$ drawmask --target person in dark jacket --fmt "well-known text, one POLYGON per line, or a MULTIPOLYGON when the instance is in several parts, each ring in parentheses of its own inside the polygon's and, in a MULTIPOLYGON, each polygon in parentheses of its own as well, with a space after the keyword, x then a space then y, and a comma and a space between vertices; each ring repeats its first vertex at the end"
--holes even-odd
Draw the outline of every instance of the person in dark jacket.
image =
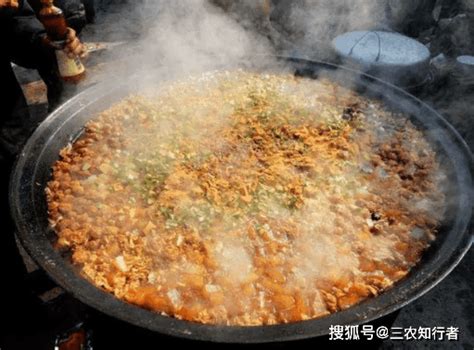
MULTIPOLYGON (((60 103, 64 94, 64 83, 57 71, 54 60, 39 61, 36 69, 47 87, 48 107, 50 111, 54 110, 60 103)), ((63 12, 69 27, 79 34, 85 26, 87 22, 85 9, 81 0, 55 0, 54 5, 60 8, 63 12)), ((37 16, 42 6, 42 5, 40 0, 26 0, 37 16)))
MULTIPOLYGON (((24 64, 30 63, 28 56, 33 57, 32 52, 38 52, 44 50, 41 37, 45 29, 35 17, 31 8, 22 1, 12 1, 0 0, 0 139, 0 202, 2 233, 0 237, 0 265, 4 267, 2 271, 12 286, 18 286, 23 284, 22 274, 17 271, 25 271, 22 262, 19 256, 15 242, 13 224, 9 215, 8 196, 8 182, 11 166, 14 158, 31 130, 27 129, 29 114, 25 98, 13 72, 11 62, 16 62, 24 64)), ((0 292, 0 307, 5 318, 11 320, 11 324, 19 325, 21 318, 26 316, 28 311, 33 309, 34 305, 27 304, 24 308, 17 297, 23 300, 28 300, 28 293, 25 288, 16 289, 10 288, 3 288, 0 292)), ((2 348, 5 343, 2 338, 2 348)))
MULTIPOLYGON (((35 68, 40 64, 51 64, 50 59, 54 61, 54 51, 46 45, 44 26, 37 20, 31 7, 23 0, 0 0, 0 213, 0 223, 1 227, 0 242, 0 266, 2 266, 2 278, 9 283, 0 288, 0 308, 4 326, 0 335, 0 347, 5 348, 13 348, 8 346, 8 334, 11 339, 17 339, 21 337, 14 332, 20 331, 35 334, 41 325, 41 320, 46 317, 39 304, 32 300, 28 286, 24 284, 25 268, 18 252, 15 240, 13 223, 9 214, 10 210, 8 200, 8 182, 13 161, 32 130, 31 122, 27 104, 21 88, 15 77, 12 67, 12 62, 29 67, 35 68)), ((72 55, 81 53, 83 49, 71 30, 67 42, 68 52, 72 55)), ((35 346, 24 346, 29 349, 35 346)))
POLYGON ((19 150, 30 131, 28 127, 29 114, 26 101, 20 86, 15 77, 11 64, 12 62, 30 68, 35 68, 38 64, 46 64, 48 59, 53 59, 53 53, 44 46, 42 37, 45 33, 44 28, 37 18, 32 10, 25 1, 11 2, 0 0, 0 43, 2 47, 0 53, 0 154, 5 159, 11 159, 19 150))
MULTIPOLYGON (((27 68, 37 69, 41 67, 43 73, 47 72, 50 76, 57 74, 56 61, 53 49, 48 46, 45 31, 43 26, 36 17, 34 12, 25 0, 12 1, 0 0, 0 115, 0 157, 11 160, 17 153, 31 132, 33 127, 29 121, 30 117, 26 100, 13 72, 11 62, 27 68)), ((82 54, 84 48, 75 35, 74 30, 70 29, 66 45, 67 50, 71 55, 82 54)))

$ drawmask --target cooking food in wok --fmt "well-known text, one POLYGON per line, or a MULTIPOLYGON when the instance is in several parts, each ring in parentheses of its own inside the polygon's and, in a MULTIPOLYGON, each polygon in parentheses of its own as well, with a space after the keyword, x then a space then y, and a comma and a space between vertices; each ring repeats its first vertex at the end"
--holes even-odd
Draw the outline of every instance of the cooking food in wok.
POLYGON ((294 322, 325 316, 379 295, 407 274, 436 236, 444 208, 443 184, 445 179, 434 150, 423 134, 403 115, 390 112, 377 101, 368 99, 329 80, 297 78, 289 74, 265 74, 236 70, 209 73, 182 80, 161 88, 128 97, 102 112, 87 124, 81 137, 62 150, 46 189, 50 224, 57 235, 56 249, 71 253, 71 261, 87 280, 123 300, 166 315, 207 324, 260 325, 294 322))

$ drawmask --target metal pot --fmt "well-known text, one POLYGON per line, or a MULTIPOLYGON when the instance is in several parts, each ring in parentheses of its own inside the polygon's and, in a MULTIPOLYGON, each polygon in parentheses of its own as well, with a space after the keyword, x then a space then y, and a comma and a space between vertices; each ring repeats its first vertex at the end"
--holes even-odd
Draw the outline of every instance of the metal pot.
POLYGON ((447 215, 432 246, 426 251, 420 263, 411 270, 408 276, 380 295, 347 309, 322 318, 287 324, 251 327, 200 324, 161 315, 122 301, 96 287, 80 276, 71 263, 52 247, 55 235, 48 225, 47 205, 44 190, 51 175, 51 167, 58 158, 60 150, 80 135, 86 122, 100 112, 137 89, 137 85, 131 83, 119 85, 110 82, 94 86, 72 98, 51 114, 38 128, 30 138, 19 157, 12 175, 9 196, 12 214, 16 224, 20 241, 30 255, 52 278, 55 282, 82 302, 109 315, 153 331, 180 337, 221 342, 233 342, 242 343, 280 341, 320 336, 328 333, 330 325, 341 324, 361 324, 389 314, 424 294, 438 283, 457 265, 472 243, 470 227, 473 197, 472 184, 473 160, 468 148, 457 132, 439 114, 419 100, 396 87, 355 71, 325 63, 280 57, 277 67, 269 67, 265 64, 250 67, 259 70, 290 70, 296 74, 312 78, 321 75, 337 81, 344 86, 352 87, 365 96, 381 99, 387 108, 405 113, 417 125, 426 132, 426 136, 435 148, 441 163, 451 179, 447 215))

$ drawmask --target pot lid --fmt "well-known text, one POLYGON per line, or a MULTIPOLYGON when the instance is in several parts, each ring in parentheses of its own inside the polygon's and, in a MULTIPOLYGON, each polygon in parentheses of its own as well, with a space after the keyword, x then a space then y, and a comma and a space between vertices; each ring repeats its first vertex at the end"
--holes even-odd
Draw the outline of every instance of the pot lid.
POLYGON ((356 31, 345 33, 336 37, 333 41, 333 46, 338 54, 344 58, 354 60, 367 65, 404 66, 410 66, 417 65, 428 60, 430 56, 430 53, 426 46, 415 40, 397 33, 381 31, 356 31))
POLYGON ((474 56, 466 55, 461 55, 456 58, 457 62, 461 64, 474 67, 474 56))
POLYGON ((474 56, 468 55, 461 55, 456 58, 456 70, 454 74, 459 83, 465 85, 474 86, 474 56))

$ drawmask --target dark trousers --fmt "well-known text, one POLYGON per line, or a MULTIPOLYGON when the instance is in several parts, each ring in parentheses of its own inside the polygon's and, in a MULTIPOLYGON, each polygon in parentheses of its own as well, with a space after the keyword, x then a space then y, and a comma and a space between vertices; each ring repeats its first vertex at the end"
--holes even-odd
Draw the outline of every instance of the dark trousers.
MULTIPOLYGON (((0 156, 3 160, 2 165, 10 164, 11 163, 30 133, 28 126, 30 116, 25 98, 8 59, 0 63, 0 151, 0 156)), ((3 167, 2 171, 6 171, 5 167, 3 167)))
POLYGON ((31 121, 29 110, 22 90, 15 76, 10 61, 23 67, 37 70, 47 86, 48 101, 50 109, 54 108, 59 104, 64 86, 62 81, 57 71, 57 65, 55 55, 53 50, 36 46, 29 46, 22 43, 16 44, 11 42, 9 46, 5 51, 9 53, 8 55, 0 55, 0 157, 7 158, 14 158, 36 126, 31 121))

